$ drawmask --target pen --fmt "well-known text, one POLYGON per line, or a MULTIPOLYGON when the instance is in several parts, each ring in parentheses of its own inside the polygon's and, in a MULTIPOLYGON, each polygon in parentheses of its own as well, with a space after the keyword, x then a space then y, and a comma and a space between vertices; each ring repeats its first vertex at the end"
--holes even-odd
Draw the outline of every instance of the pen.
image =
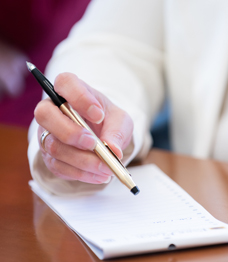
POLYGON ((64 98, 60 96, 54 91, 54 87, 46 77, 30 62, 26 62, 28 69, 33 75, 39 83, 43 89, 51 99, 56 106, 58 106, 61 111, 72 120, 79 125, 87 129, 95 138, 97 143, 96 144, 94 151, 101 160, 108 165, 108 166, 120 181, 127 187, 128 187, 133 194, 136 195, 140 192, 138 188, 134 182, 130 174, 126 168, 120 160, 116 155, 111 149, 106 142, 102 142, 95 134, 92 130, 83 119, 69 104, 64 98))

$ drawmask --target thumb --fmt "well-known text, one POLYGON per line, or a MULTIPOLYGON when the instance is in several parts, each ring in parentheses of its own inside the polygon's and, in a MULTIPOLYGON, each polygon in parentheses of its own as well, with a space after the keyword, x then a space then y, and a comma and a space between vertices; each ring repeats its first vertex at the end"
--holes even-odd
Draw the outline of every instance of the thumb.
POLYGON ((103 122, 103 126, 101 131, 101 135, 100 137, 101 141, 105 141, 117 156, 122 160, 123 154, 122 150, 123 151, 129 144, 131 140, 133 131, 133 122, 129 115, 124 111, 114 106, 115 108, 111 110, 108 110, 108 113, 107 113, 103 122))

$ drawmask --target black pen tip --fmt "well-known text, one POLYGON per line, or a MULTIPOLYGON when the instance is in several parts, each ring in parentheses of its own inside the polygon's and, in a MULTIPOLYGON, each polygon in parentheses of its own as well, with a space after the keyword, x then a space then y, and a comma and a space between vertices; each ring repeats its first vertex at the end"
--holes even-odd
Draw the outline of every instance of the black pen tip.
POLYGON ((136 186, 132 188, 131 191, 134 195, 137 195, 140 191, 137 186, 136 186))
POLYGON ((31 63, 26 61, 26 63, 27 67, 30 72, 34 69, 37 68, 31 63))

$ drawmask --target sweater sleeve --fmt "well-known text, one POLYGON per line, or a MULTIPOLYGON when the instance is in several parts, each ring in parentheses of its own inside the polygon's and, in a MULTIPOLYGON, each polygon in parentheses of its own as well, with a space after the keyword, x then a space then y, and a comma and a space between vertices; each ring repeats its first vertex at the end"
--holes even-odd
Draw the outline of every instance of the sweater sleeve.
MULTIPOLYGON (((109 0, 105 1, 101 0, 94 0, 88 7, 83 17, 72 29, 68 37, 56 47, 52 57, 47 66, 45 74, 53 83, 55 78, 59 73, 66 72, 70 72, 74 73, 85 82, 105 95, 115 104, 127 112, 133 120, 134 124, 134 129, 133 138, 130 144, 123 153, 124 153, 123 163, 127 164, 132 160, 136 158, 143 158, 148 152, 151 146, 150 126, 161 105, 164 98, 164 90, 162 73, 163 67, 163 2, 160 0, 109 0)), ((87 190, 98 190, 105 185, 92 185, 83 183, 76 181, 66 181, 56 177, 49 172, 43 163, 39 149, 37 137, 37 123, 33 120, 29 132, 29 144, 28 155, 32 177, 45 189, 55 194, 72 194, 87 190)))

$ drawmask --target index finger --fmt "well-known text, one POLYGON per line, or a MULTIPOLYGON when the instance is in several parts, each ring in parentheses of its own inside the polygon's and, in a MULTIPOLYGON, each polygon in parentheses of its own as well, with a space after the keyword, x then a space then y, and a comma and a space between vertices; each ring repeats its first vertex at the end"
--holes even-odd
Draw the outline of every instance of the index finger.
POLYGON ((104 118, 104 109, 100 103, 93 94, 89 91, 88 86, 75 75, 71 73, 62 73, 57 76, 55 80, 54 87, 55 91, 61 96, 65 98, 76 111, 82 116, 93 123, 97 123, 98 124, 102 122, 104 118))
POLYGON ((89 131, 75 123, 69 118, 62 113, 58 107, 54 105, 50 99, 46 99, 39 102, 34 112, 35 118, 39 125, 43 127, 51 133, 56 137, 63 143, 74 146, 80 149, 89 150, 93 150, 96 145, 96 141, 93 135, 89 131))

